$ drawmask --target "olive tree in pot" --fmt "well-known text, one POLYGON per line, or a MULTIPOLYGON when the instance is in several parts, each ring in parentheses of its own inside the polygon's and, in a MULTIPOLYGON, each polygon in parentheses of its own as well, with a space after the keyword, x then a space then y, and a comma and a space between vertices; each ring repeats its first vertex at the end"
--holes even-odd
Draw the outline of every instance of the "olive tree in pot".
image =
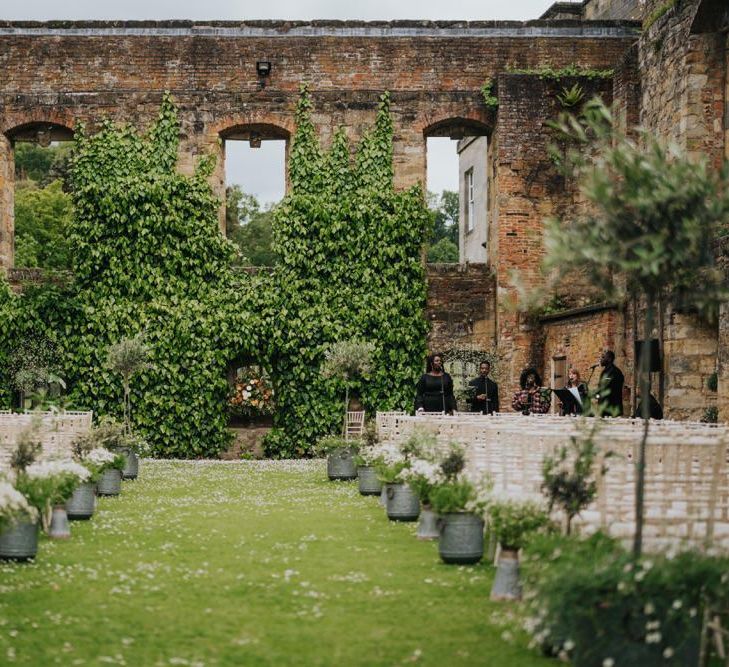
POLYGON ((545 508, 534 500, 503 500, 491 502, 488 507, 489 525, 501 547, 496 574, 491 593, 491 600, 516 600, 521 598, 521 586, 519 576, 519 552, 531 534, 550 526, 549 516, 545 508))
POLYGON ((591 427, 584 420, 578 427, 578 434, 570 436, 570 443, 557 448, 552 454, 545 457, 542 464, 543 483, 541 488, 548 501, 548 510, 550 514, 555 507, 560 508, 564 514, 564 533, 570 536, 574 518, 590 505, 596 497, 598 476, 603 476, 607 470, 604 460, 611 456, 611 452, 606 453, 599 468, 597 466, 598 449, 594 437, 600 423, 595 421, 591 427))
POLYGON ((465 469, 465 458, 463 448, 458 445, 451 445, 450 450, 440 464, 440 472, 429 494, 433 509, 440 517, 439 522, 440 528, 439 553, 443 562, 450 564, 476 564, 482 559, 484 551, 484 523, 483 514, 489 502, 490 482, 485 475, 469 474, 465 469))
POLYGON ((347 439, 347 413, 349 409, 350 397, 350 391, 355 387, 357 382, 367 378, 372 365, 372 358, 375 348, 373 343, 357 339, 350 339, 332 344, 325 354, 325 358, 320 371, 323 377, 334 381, 344 388, 344 411, 342 431, 342 437, 347 439))
POLYGON ((124 432, 127 442, 119 447, 126 457, 126 463, 122 473, 123 479, 135 479, 138 475, 139 461, 137 453, 143 444, 139 438, 133 433, 131 425, 131 381, 134 376, 150 367, 149 360, 151 349, 145 342, 144 335, 140 333, 130 338, 124 338, 109 347, 107 352, 106 367, 122 376, 123 390, 123 420, 124 432))
MULTIPOLYGON (((565 115, 553 126, 572 147, 563 155, 553 152, 568 176, 579 179, 581 191, 591 205, 584 214, 568 221, 548 220, 545 239, 546 269, 571 275, 579 269, 612 300, 630 299, 644 309, 643 330, 644 349, 650 348, 658 305, 673 305, 689 307, 715 320, 719 304, 728 298, 728 288, 722 272, 717 266, 715 249, 717 240, 729 230, 729 190, 726 186, 726 174, 713 169, 706 158, 695 159, 663 145, 648 131, 639 131, 635 141, 614 128, 611 112, 597 99, 585 105, 579 118, 565 115)), ((634 557, 638 559, 642 550, 646 449, 649 428, 650 400, 642 400, 643 434, 635 464, 636 470, 634 557)), ((642 397, 648 397, 650 392, 649 354, 642 354, 639 371, 642 397)))

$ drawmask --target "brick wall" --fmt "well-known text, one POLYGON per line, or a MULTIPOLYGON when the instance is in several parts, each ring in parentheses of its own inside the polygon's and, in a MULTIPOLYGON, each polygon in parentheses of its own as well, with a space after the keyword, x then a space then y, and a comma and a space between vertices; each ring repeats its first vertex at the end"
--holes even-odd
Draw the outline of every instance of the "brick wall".
POLYGON ((495 344, 495 310, 496 306, 494 278, 488 266, 484 264, 428 264, 427 269, 428 289, 426 315, 431 327, 428 339, 428 349, 432 352, 445 350, 457 344, 478 346, 483 349, 491 349, 495 344))
MULTIPOLYGON (((391 92, 395 138, 394 153, 396 186, 403 187, 425 180, 425 132, 448 119, 465 119, 492 128, 495 115, 484 106, 479 90, 484 81, 511 67, 532 67, 548 63, 556 66, 574 62, 587 67, 607 67, 616 62, 632 40, 632 26, 608 23, 586 25, 579 22, 374 22, 265 22, 233 23, 207 22, 203 25, 179 22, 52 23, 0 23, 0 132, 12 135, 20 125, 51 121, 69 129, 84 120, 91 130, 104 116, 145 128, 156 116, 163 90, 170 90, 179 106, 182 131, 181 167, 189 172, 200 153, 212 152, 220 157, 212 182, 219 195, 224 191, 223 148, 219 145, 220 134, 233 127, 264 124, 291 134, 299 84, 309 82, 315 107, 314 124, 326 141, 339 125, 355 140, 374 118, 379 95, 387 89, 391 92), (260 60, 271 60, 272 72, 261 90, 254 66, 260 60)), ((5 267, 12 252, 12 180, 12 152, 0 145, 0 256, 5 267)))

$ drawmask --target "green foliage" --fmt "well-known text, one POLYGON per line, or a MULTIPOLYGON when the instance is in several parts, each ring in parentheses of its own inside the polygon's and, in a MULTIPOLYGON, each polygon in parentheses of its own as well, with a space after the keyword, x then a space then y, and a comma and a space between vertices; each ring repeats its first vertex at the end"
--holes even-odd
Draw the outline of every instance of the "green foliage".
POLYGON ((667 0, 664 2, 656 6, 644 20, 642 26, 644 31, 648 30, 651 26, 676 5, 676 0, 667 0))
POLYGON ((470 481, 462 477, 461 477, 437 484, 433 486, 429 493, 429 498, 431 506, 436 513, 441 515, 449 513, 468 512, 478 513, 475 505, 478 500, 478 491, 475 485, 470 481))
POLYGON ((559 537, 538 537, 528 543, 522 569, 525 580, 525 597, 529 599, 533 618, 529 624, 535 640, 545 651, 555 655, 565 650, 573 665, 639 665, 649 667, 663 665, 697 665, 701 620, 707 604, 715 609, 729 609, 729 559, 694 551, 636 561, 614 540, 598 533, 585 540, 559 537))
POLYGON ((542 490, 547 498, 549 513, 556 505, 562 509, 566 517, 566 532, 570 535, 572 519, 595 500, 597 492, 597 474, 603 475, 606 470, 595 471, 595 461, 598 454, 598 449, 595 443, 595 434, 598 427, 597 421, 591 428, 584 424, 578 436, 570 436, 570 445, 557 448, 552 454, 545 457, 542 464, 543 483, 542 490))
POLYGON ((353 453, 357 450, 356 443, 345 440, 342 436, 328 435, 318 439, 312 452, 319 456, 326 456, 340 451, 347 450, 353 453))
POLYGON ((57 179, 41 189, 31 181, 18 182, 15 191, 15 221, 16 243, 15 266, 20 267, 38 267, 59 270, 68 270, 71 265, 71 253, 68 239, 73 213, 71 197, 63 191, 61 181, 57 179))
POLYGON ((64 142, 46 147, 42 147, 37 144, 23 141, 16 143, 14 152, 15 164, 15 181, 33 181, 43 188, 59 178, 65 184, 68 173, 68 168, 72 146, 70 142, 64 142))
POLYGON ((493 91, 494 83, 492 79, 487 79, 482 86, 480 90, 484 103, 487 107, 495 109, 498 108, 499 104, 498 98, 493 91))
POLYGON ((139 333, 132 337, 124 338, 108 347, 105 367, 122 376, 124 395, 123 399, 124 413, 124 426, 126 433, 130 433, 130 416, 131 411, 130 398, 130 383, 133 376, 150 367, 148 360, 151 350, 145 342, 143 333, 139 333))
POLYGON ((611 78, 614 73, 614 69, 603 69, 585 68, 573 63, 563 67, 556 69, 549 65, 536 68, 517 68, 506 70, 511 74, 521 74, 538 75, 540 79, 558 81, 566 77, 582 77, 590 80, 611 78))
POLYGON ((277 260, 276 256, 272 249, 273 235, 272 225, 273 221, 273 209, 261 210, 259 202, 254 196, 244 193, 237 184, 226 189, 226 237, 238 247, 239 254, 234 263, 243 266, 273 266, 277 260))
POLYGON ((518 550, 526 544, 531 535, 549 526, 550 522, 548 514, 542 506, 532 501, 518 501, 514 500, 502 501, 497 500, 489 504, 487 509, 489 518, 489 525, 504 550, 518 550))
POLYGON ((714 392, 718 391, 718 375, 716 371, 707 378, 706 382, 706 386, 709 391, 714 392))
POLYGON ((584 98, 584 90, 579 84, 575 83, 571 88, 562 88, 562 92, 557 94, 557 98, 563 108, 571 108, 577 106, 584 98))
POLYGON ((428 248, 427 261, 430 263, 459 263, 459 248, 454 242, 447 238, 442 238, 428 248))
POLYGON ((701 421, 705 423, 718 423, 718 410, 717 406, 706 407, 702 416, 701 421))
POLYGON ((365 133, 352 164, 345 132, 336 132, 330 151, 322 152, 311 121, 311 100, 304 88, 296 111, 297 129, 291 145, 289 170, 291 190, 274 212, 274 249, 280 259, 273 274, 269 311, 272 331, 267 343, 272 351, 271 368, 279 407, 274 422, 276 428, 266 439, 267 454, 275 456, 305 455, 319 436, 332 431, 342 415, 337 406, 337 388, 319 373, 327 348, 337 340, 364 339, 375 341, 373 368, 367 381, 355 380, 350 388, 357 390, 368 411, 404 408, 411 404, 414 382, 422 364, 427 326, 423 316, 425 297, 424 269, 420 260, 421 247, 431 220, 419 188, 397 193, 393 188, 392 131, 388 95, 383 95, 374 128, 365 133))

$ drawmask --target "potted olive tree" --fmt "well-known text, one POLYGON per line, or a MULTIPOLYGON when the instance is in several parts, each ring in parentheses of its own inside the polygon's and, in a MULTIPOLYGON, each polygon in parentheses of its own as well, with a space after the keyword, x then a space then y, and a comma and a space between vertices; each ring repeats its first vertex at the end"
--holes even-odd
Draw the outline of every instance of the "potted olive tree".
POLYGON ((542 505, 532 500, 503 500, 491 502, 488 507, 489 524, 501 548, 496 574, 491 593, 491 600, 516 600, 521 598, 521 587, 519 577, 519 553, 529 535, 546 527, 550 524, 548 513, 542 505))
POLYGON ((332 344, 325 354, 325 359, 321 367, 321 373, 323 377, 334 381, 344 388, 344 414, 342 432, 342 437, 347 438, 347 413, 349 409, 350 393, 358 381, 367 377, 370 371, 372 363, 372 358, 375 348, 373 343, 357 339, 350 339, 332 344))
POLYGON ((449 564, 476 564, 482 559, 484 550, 484 523, 483 514, 488 505, 491 485, 487 477, 468 474, 465 469, 465 456, 461 446, 451 445, 450 450, 440 464, 440 479, 433 487, 429 495, 433 509, 440 517, 440 530, 439 551, 442 561, 449 564))
POLYGON ((106 367, 122 376, 123 390, 123 423, 126 442, 119 447, 127 460, 121 474, 124 479, 136 479, 138 475, 139 461, 137 453, 142 444, 139 437, 133 433, 131 425, 131 381, 134 376, 150 367, 148 360, 151 353, 150 347, 146 343, 142 333, 130 338, 124 338, 109 347, 107 353, 106 367))

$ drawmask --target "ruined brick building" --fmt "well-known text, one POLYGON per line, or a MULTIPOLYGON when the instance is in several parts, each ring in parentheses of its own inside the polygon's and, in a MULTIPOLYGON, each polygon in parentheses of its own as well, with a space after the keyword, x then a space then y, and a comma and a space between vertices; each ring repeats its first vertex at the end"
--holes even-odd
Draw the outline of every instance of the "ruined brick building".
MULTIPOLYGON (((79 121, 93 129, 105 117, 146 127, 156 115, 163 91, 171 90, 179 107, 182 127, 180 166, 188 172, 199 154, 212 153, 219 157, 212 186, 223 194, 226 139, 290 139, 299 84, 309 82, 315 108, 314 121, 325 143, 339 125, 354 139, 374 118, 379 94, 388 89, 392 102, 396 186, 403 187, 425 179, 427 137, 488 137, 485 176, 488 230, 486 263, 429 267, 429 317, 432 348, 467 342, 500 349, 510 379, 530 360, 540 365, 547 378, 558 376, 567 364, 586 369, 605 345, 615 349, 630 384, 633 364, 633 332, 641 311, 632 304, 595 303, 578 293, 563 311, 532 321, 502 307, 502 297, 512 294, 511 272, 517 268, 531 284, 539 284, 543 218, 567 210, 577 194, 560 179, 546 153, 551 136, 546 123, 559 113, 557 95, 569 81, 552 81, 530 72, 542 67, 614 70, 608 78, 575 77, 588 95, 595 92, 614 105, 624 126, 642 124, 696 154, 708 155, 717 167, 729 152, 727 70, 727 16, 725 0, 586 0, 581 3, 557 3, 538 20, 523 22, 207 22, 0 22, 0 266, 13 276, 13 145, 20 140, 47 141, 68 138, 79 121), (499 108, 486 105, 480 88, 491 79, 499 108)), ((701 324, 691 315, 665 311, 655 334, 662 346, 660 392, 669 416, 699 418, 706 407, 719 405, 724 419, 729 419, 729 309, 725 308, 720 327, 701 324), (706 387, 708 377, 718 371, 718 393, 706 387)))

